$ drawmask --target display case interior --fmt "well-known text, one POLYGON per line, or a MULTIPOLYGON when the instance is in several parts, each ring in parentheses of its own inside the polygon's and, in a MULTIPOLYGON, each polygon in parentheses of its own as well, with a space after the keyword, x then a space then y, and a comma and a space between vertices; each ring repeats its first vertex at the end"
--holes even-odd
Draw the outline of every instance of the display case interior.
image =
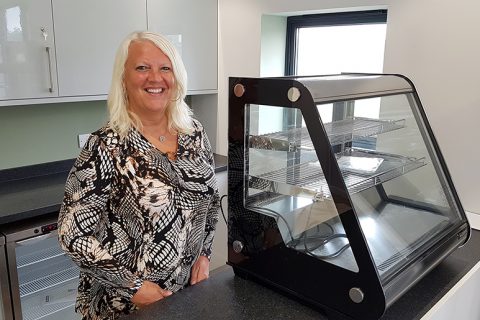
POLYGON ((394 75, 344 74, 331 76, 270 78, 231 78, 229 108, 229 244, 230 248, 229 261, 236 273, 266 282, 336 314, 358 319, 379 318, 388 306, 454 249, 465 243, 469 235, 469 226, 445 164, 414 87, 406 77, 394 75))

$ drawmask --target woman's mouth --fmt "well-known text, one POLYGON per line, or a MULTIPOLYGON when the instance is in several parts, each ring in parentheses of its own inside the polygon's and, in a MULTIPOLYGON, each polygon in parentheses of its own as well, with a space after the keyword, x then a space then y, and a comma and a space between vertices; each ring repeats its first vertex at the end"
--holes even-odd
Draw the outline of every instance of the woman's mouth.
POLYGON ((164 88, 148 88, 144 90, 148 92, 148 93, 157 94, 162 93, 164 90, 164 88))

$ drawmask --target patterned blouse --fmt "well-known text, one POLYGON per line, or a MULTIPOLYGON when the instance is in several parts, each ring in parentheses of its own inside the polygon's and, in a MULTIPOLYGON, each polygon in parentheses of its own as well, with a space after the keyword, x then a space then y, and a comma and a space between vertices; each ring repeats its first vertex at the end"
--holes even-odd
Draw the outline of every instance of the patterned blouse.
POLYGON ((190 134, 178 134, 177 160, 170 160, 135 129, 131 129, 126 138, 120 142, 119 136, 107 125, 92 134, 77 159, 67 179, 65 194, 59 217, 59 239, 62 247, 81 268, 76 309, 85 319, 117 319, 121 313, 128 313, 136 308, 131 299, 145 279, 154 282, 162 288, 175 292, 188 285, 192 266, 200 254, 210 258, 215 228, 218 218, 219 197, 214 170, 213 154, 206 134, 200 123, 194 119, 194 132, 190 134))

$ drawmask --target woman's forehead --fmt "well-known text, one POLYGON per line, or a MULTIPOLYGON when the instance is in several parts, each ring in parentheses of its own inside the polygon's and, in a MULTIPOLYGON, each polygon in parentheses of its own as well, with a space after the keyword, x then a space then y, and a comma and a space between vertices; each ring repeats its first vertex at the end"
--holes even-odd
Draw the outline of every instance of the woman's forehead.
POLYGON ((171 62, 167 55, 150 40, 135 40, 130 43, 128 52, 127 61, 132 60, 142 59, 146 59, 156 61, 161 61, 165 62, 166 61, 171 62))

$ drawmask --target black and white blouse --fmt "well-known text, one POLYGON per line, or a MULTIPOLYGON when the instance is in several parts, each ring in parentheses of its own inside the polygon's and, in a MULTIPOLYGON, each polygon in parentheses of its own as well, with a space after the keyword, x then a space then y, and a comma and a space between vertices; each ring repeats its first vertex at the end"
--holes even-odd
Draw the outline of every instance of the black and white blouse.
POLYGON ((215 228, 218 218, 219 197, 214 171, 213 154, 206 134, 200 123, 194 119, 194 132, 190 134, 178 134, 177 160, 171 160, 154 146, 135 129, 131 129, 126 138, 122 140, 108 125, 93 133, 78 157, 67 179, 65 194, 59 217, 59 238, 61 246, 81 268, 76 309, 86 319, 116 319, 120 313, 128 313, 137 307, 130 300, 145 279, 154 282, 162 288, 175 292, 188 285, 191 267, 200 255, 210 257, 215 228))

